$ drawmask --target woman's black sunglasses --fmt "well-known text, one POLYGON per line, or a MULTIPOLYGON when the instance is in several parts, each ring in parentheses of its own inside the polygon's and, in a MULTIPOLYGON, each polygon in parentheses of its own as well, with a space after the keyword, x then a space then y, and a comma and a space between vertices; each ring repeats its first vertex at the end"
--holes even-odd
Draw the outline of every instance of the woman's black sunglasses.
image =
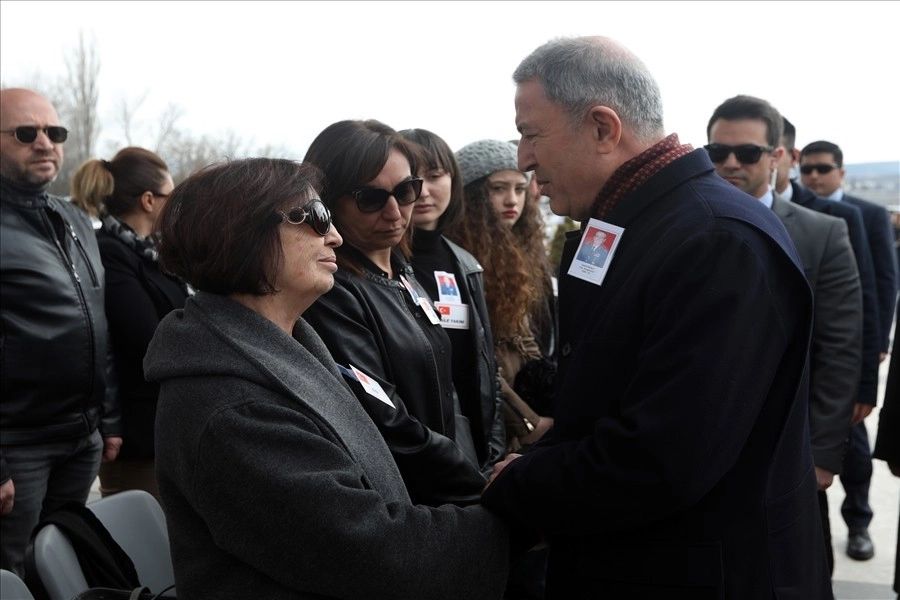
POLYGON ((331 213, 320 199, 314 199, 301 208, 291 208, 287 212, 277 211, 276 213, 280 218, 281 223, 289 223, 294 225, 309 224, 317 234, 324 236, 329 233, 332 224, 331 213))
POLYGON ((16 140, 24 144, 28 144, 33 143, 36 139, 39 131, 44 131, 52 143, 62 143, 66 141, 68 132, 66 128, 59 126, 38 127, 34 126, 20 126, 13 129, 0 131, 0 133, 9 134, 13 134, 16 140))
POLYGON ((414 177, 400 183, 391 191, 380 188, 364 188, 350 192, 359 210, 364 213, 373 213, 382 209, 386 204, 390 196, 394 196, 398 204, 402 206, 414 203, 419 197, 422 191, 423 179, 419 177, 414 177))

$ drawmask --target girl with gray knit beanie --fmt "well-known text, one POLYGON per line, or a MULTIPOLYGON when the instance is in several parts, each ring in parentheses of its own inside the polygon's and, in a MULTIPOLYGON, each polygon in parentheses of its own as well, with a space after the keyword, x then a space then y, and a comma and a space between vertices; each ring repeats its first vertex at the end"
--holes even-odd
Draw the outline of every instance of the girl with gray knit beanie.
MULTIPOLYGON (((510 142, 486 139, 466 145, 456 152, 463 178, 463 216, 460 222, 447 230, 447 236, 471 252, 483 266, 487 300, 501 382, 508 451, 520 453, 540 438, 552 425, 552 401, 556 370, 555 362, 551 359, 552 343, 542 348, 539 340, 555 340, 555 327, 545 333, 540 325, 555 323, 555 305, 549 265, 545 252, 542 222, 536 199, 528 196, 529 175, 518 170, 517 147, 510 142)), ((527 553, 512 563, 504 597, 510 600, 535 600, 544 597, 547 548, 527 553)))
POLYGON ((516 390, 516 379, 520 372, 541 365, 549 379, 555 376, 555 365, 541 350, 533 327, 543 307, 553 295, 549 288, 549 267, 544 250, 542 225, 536 203, 526 199, 529 175, 518 170, 517 148, 508 141, 485 139, 468 144, 456 152, 464 184, 462 221, 447 230, 446 236, 471 252, 484 267, 486 293, 498 364, 501 372, 507 430, 507 449, 514 452, 537 441, 552 425, 549 403, 552 385, 544 386, 542 397, 523 398, 516 390))

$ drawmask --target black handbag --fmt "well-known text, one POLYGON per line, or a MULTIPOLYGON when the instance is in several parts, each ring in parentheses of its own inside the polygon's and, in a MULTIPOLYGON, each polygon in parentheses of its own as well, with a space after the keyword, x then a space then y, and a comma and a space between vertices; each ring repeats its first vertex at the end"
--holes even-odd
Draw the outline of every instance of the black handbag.
POLYGON ((59 600, 55 598, 51 599, 39 574, 35 543, 42 528, 51 524, 60 529, 73 548, 80 568, 89 588, 77 594, 72 600, 176 600, 176 595, 162 595, 174 588, 173 584, 154 594, 147 586, 141 586, 132 560, 116 541, 96 515, 81 502, 68 502, 44 518, 33 530, 26 552, 26 582, 36 599, 59 600))
POLYGON ((76 595, 72 600, 177 600, 176 596, 168 595, 164 593, 175 587, 172 585, 155 594, 151 592, 149 588, 145 586, 136 588, 132 590, 98 587, 90 588, 76 595))

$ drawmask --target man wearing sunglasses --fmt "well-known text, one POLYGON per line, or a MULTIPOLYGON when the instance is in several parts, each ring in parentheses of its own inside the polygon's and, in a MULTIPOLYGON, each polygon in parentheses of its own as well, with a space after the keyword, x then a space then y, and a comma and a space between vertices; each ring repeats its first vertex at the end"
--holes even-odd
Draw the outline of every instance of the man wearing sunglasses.
MULTIPOLYGON (((799 254, 814 297, 813 327, 809 355, 809 394, 808 409, 811 443, 819 492, 820 512, 824 531, 827 524, 827 501, 823 504, 824 491, 831 485, 835 474, 840 473, 844 451, 860 377, 862 357, 863 312, 861 284, 849 237, 846 223, 841 219, 813 211, 787 201, 774 194, 771 183, 775 177, 777 165, 784 152, 782 145, 783 119, 779 112, 765 100, 749 96, 737 96, 727 100, 714 111, 707 128, 709 143, 706 147, 719 175, 748 194, 748 201, 756 200, 771 208, 784 225, 799 254)), ((828 551, 829 569, 833 569, 833 557, 828 551)))
MULTIPOLYGON (((860 277, 863 308, 863 335, 861 369, 851 424, 851 428, 864 419, 876 403, 878 389, 880 336, 876 285, 873 264, 868 240, 860 210, 851 204, 840 202, 832 202, 817 195, 811 190, 790 177, 792 172, 799 164, 800 150, 796 148, 796 129, 790 121, 783 117, 784 130, 781 142, 786 154, 778 162, 775 191, 784 199, 818 212, 841 218, 847 223, 849 236, 860 277)), ((829 561, 829 565, 833 567, 833 555, 827 493, 820 490, 819 497, 829 561)), ((847 474, 847 464, 845 455, 841 481, 847 474)))
POLYGON ((46 191, 59 172, 67 130, 59 125, 57 112, 45 98, 30 90, 13 88, 0 90, 0 298, 2 397, 0 405, 0 567, 23 575, 23 560, 30 533, 41 517, 67 501, 86 501, 102 460, 114 460, 122 441, 113 385, 107 374, 112 365, 108 357, 107 328, 104 307, 104 273, 93 229, 86 213, 46 191))
MULTIPOLYGON (((898 286, 898 274, 890 218, 886 208, 845 193, 842 187, 845 171, 843 167, 843 153, 836 144, 826 141, 817 141, 806 145, 800 152, 801 182, 815 193, 831 201, 856 207, 861 213, 871 253, 877 297, 877 325, 879 348, 879 362, 886 358, 890 345, 890 337, 898 286)), ((873 517, 873 512, 868 500, 872 469, 871 453, 868 433, 863 420, 875 407, 875 396, 858 399, 857 412, 859 417, 850 432, 850 441, 844 461, 841 481, 846 494, 841 510, 842 516, 849 529, 847 553, 853 560, 868 560, 874 556, 874 547, 868 532, 868 527, 873 517)))

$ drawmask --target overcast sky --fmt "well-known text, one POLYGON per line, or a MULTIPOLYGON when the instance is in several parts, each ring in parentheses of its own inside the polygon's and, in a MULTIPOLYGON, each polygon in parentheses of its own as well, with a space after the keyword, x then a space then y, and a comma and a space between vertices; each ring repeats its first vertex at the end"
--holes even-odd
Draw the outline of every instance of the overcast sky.
POLYGON ((416 127, 429 129, 445 138, 453 149, 480 138, 515 139, 512 71, 531 50, 551 38, 564 35, 608 35, 634 50, 655 74, 663 92, 667 132, 677 132, 683 142, 703 146, 708 118, 719 102, 741 93, 767 98, 798 127, 798 146, 822 138, 841 145, 847 163, 900 160, 897 75, 900 70, 900 3, 877 1, 564 2, 560 1, 442 2, 314 2, 0 1, 0 79, 5 86, 52 80, 65 73, 65 59, 77 45, 80 31, 96 47, 100 60, 100 113, 107 145, 122 137, 115 124, 115 108, 120 101, 145 98, 139 113, 148 132, 166 105, 173 102, 184 110, 180 126, 197 135, 235 133, 255 148, 271 145, 302 155, 316 134, 334 121, 351 118, 377 118, 397 129, 416 127))

